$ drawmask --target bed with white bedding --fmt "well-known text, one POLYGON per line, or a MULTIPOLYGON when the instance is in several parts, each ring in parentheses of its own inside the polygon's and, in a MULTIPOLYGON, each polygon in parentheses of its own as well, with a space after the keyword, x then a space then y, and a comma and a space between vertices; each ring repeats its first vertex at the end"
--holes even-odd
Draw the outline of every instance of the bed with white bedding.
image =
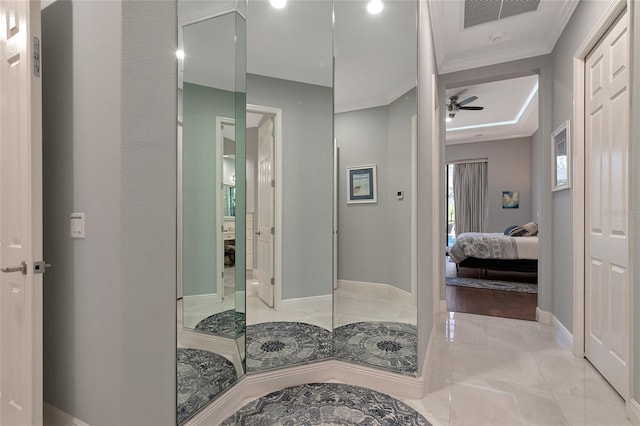
POLYGON ((487 270, 496 270, 530 272, 537 272, 538 246, 538 236, 514 237, 498 233, 463 233, 458 236, 453 246, 448 249, 448 255, 458 266, 476 268, 487 270))

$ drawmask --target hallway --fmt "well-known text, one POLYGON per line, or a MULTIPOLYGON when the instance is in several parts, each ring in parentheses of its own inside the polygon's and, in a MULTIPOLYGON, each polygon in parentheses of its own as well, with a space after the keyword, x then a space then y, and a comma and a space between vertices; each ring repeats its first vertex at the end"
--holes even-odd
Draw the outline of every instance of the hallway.
POLYGON ((404 401, 422 413, 432 424, 457 426, 468 425, 504 426, 523 425, 587 425, 600 426, 631 425, 626 419, 624 401, 586 360, 576 359, 571 353, 571 343, 553 327, 534 322, 456 313, 441 313, 436 324, 437 335, 432 358, 425 373, 427 390, 425 398, 418 401, 404 401))

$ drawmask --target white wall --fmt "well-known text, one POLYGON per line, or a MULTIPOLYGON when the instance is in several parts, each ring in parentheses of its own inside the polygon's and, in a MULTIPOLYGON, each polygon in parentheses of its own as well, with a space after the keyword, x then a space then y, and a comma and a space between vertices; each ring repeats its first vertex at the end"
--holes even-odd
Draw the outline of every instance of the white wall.
MULTIPOLYGON (((418 96, 418 259, 418 311, 417 315, 418 331, 418 374, 423 374, 422 369, 434 323, 433 290, 433 271, 438 269, 442 259, 442 251, 434 251, 433 244, 434 239, 444 241, 444 231, 434 236, 433 223, 439 221, 433 216, 439 203, 435 201, 443 197, 440 190, 440 182, 433 182, 433 171, 434 157, 437 163, 443 160, 443 152, 440 148, 440 142, 433 138, 432 128, 438 124, 433 122, 433 107, 432 95, 439 89, 433 85, 432 75, 437 75, 437 70, 428 3, 421 0, 418 4, 419 9, 418 24, 419 29, 418 96)), ((440 273, 442 282, 445 277, 440 273)))
POLYGON ((533 220, 532 214, 531 167, 532 162, 531 153, 531 138, 518 138, 504 140, 447 145, 445 149, 445 159, 446 163, 481 158, 486 158, 488 162, 488 222, 486 232, 503 232, 510 225, 521 225, 533 220), (518 209, 502 209, 502 191, 520 191, 520 204, 518 209))
POLYGON ((170 55, 176 48, 176 14, 173 2, 72 2, 60 0, 43 10, 43 93, 45 258, 55 265, 44 277, 44 401, 94 426, 107 425, 159 425, 175 423, 175 352, 176 314, 175 310, 176 110, 176 59, 170 55), (68 235, 70 212, 86 212, 86 240, 71 240, 68 235))

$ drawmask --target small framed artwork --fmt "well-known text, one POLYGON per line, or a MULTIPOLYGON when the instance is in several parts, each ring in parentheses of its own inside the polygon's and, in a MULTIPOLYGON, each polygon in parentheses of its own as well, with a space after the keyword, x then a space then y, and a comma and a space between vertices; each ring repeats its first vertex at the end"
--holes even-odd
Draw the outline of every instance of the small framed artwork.
POLYGON ((519 191, 502 191, 502 209, 519 209, 519 191))
POLYGON ((346 171, 347 175, 347 204, 362 203, 377 203, 376 174, 376 165, 364 165, 362 166, 347 167, 346 171))
POLYGON ((554 131, 551 136, 552 142, 552 191, 567 189, 571 188, 571 159, 570 122, 568 119, 554 131))

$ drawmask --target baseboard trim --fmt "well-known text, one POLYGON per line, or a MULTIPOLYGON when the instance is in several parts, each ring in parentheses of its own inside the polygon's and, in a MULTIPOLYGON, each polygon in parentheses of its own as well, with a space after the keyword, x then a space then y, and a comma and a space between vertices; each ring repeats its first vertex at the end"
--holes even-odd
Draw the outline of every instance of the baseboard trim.
POLYGON ((70 415, 54 406, 44 402, 43 405, 43 423, 48 426, 89 426, 88 424, 70 415))
POLYGON ((218 424, 230 416, 245 404, 268 393, 288 387, 315 382, 340 382, 364 387, 388 394, 398 398, 419 399, 424 398, 424 382, 421 377, 409 376, 368 367, 337 360, 330 360, 308 365, 303 365, 275 371, 246 375, 233 387, 221 395, 212 403, 187 422, 184 426, 207 426, 213 424, 218 424))
POLYGON ((627 417, 633 426, 640 426, 640 404, 635 399, 631 399, 627 401, 626 408, 627 417))
POLYGON ((370 292, 378 292, 381 294, 401 298, 405 298, 415 304, 417 303, 415 298, 411 293, 396 287, 390 284, 354 281, 348 280, 338 280, 338 288, 342 288, 357 291, 362 290, 363 286, 370 292))
POLYGON ((436 326, 434 323, 431 332, 428 342, 424 361, 422 366, 418 373, 419 376, 422 377, 425 375, 424 373, 428 365, 430 365, 431 359, 433 356, 435 344, 436 326))
POLYGON ((574 342, 573 335, 564 325, 564 324, 555 317, 553 314, 551 319, 552 323, 556 328, 560 336, 568 341, 572 347, 574 342))
POLYGON ((448 311, 448 307, 447 300, 440 300, 439 303, 439 312, 446 312, 448 311))
POLYGON ((546 325, 551 325, 552 323, 552 316, 551 312, 541 310, 539 307, 536 307, 536 321, 546 325))
POLYGON ((333 299, 332 293, 327 295, 313 296, 307 297, 287 299, 281 299, 280 309, 285 307, 289 308, 294 306, 300 303, 327 303, 331 304, 333 299))
POLYGON ((245 355, 239 353, 238 346, 234 339, 219 336, 211 334, 192 331, 185 328, 178 330, 178 345, 182 347, 197 349, 214 352, 223 356, 231 361, 234 365, 238 375, 244 375, 241 358, 245 355))

